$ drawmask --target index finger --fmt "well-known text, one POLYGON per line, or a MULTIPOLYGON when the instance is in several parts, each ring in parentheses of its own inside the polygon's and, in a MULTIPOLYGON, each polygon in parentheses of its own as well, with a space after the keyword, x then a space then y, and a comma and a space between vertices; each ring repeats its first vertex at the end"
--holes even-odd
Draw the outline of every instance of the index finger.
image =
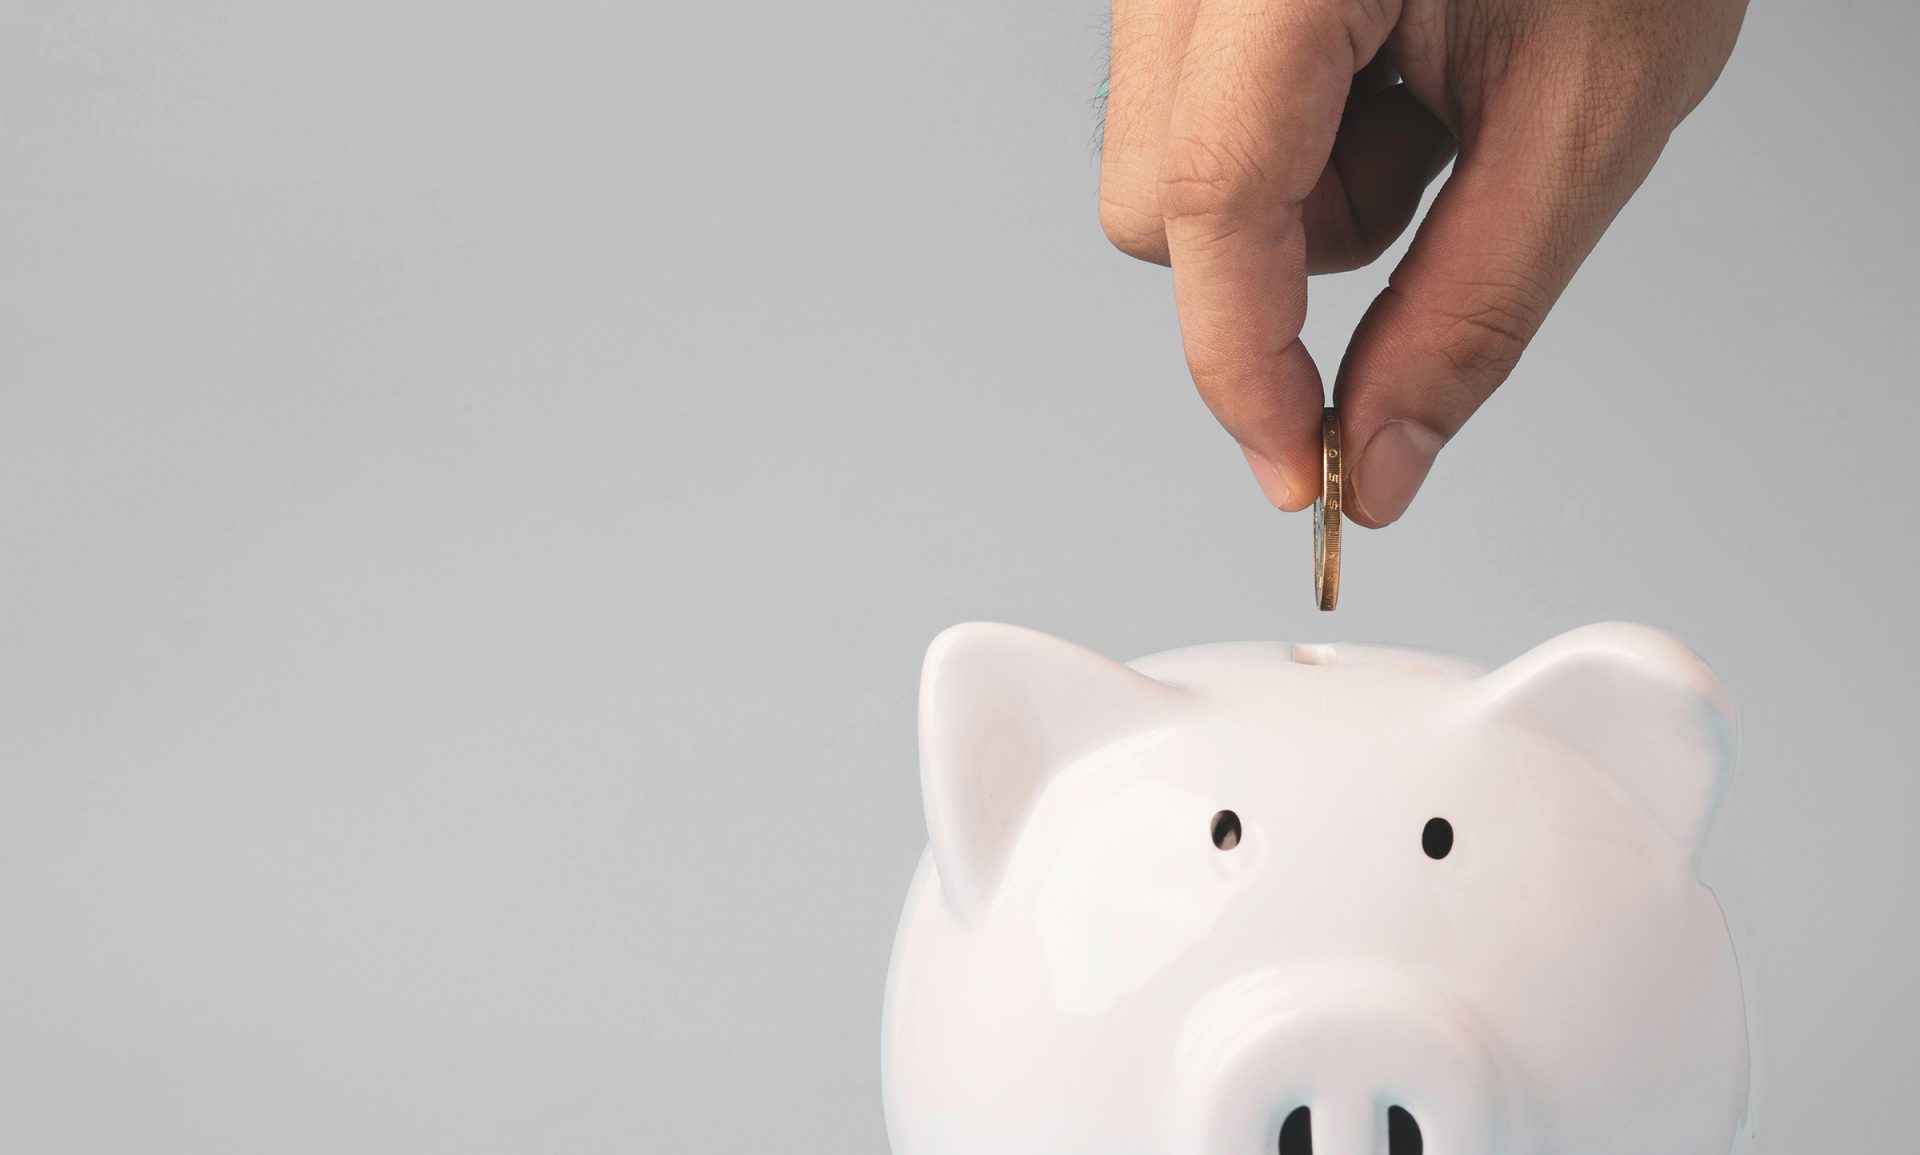
POLYGON ((1359 18, 1336 0, 1290 0, 1278 5, 1251 0, 1208 0, 1195 19, 1176 92, 1158 188, 1187 360, 1197 387, 1222 424, 1245 448, 1270 497, 1284 509, 1302 509, 1318 496, 1320 472, 1319 424, 1325 396, 1319 372, 1300 339, 1307 305, 1307 256, 1303 206, 1328 162, 1353 76, 1375 54, 1391 29, 1393 12, 1377 13, 1378 28, 1354 28, 1359 18))

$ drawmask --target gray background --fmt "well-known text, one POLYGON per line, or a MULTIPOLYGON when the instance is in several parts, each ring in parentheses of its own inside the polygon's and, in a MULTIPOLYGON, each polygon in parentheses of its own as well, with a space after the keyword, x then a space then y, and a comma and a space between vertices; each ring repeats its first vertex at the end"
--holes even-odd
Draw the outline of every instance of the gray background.
MULTIPOLYGON (((1111 253, 1095 225, 1093 133, 1105 14, 1093 1, 684 5, 50 3, 0 3, 0 953, 0 1150, 55 1152, 880 1152, 878 1004, 895 915, 923 836, 914 771, 914 686, 922 647, 945 624, 981 617, 1037 626, 1122 657, 1219 638, 1382 639, 1499 660, 1588 620, 1636 618, 1679 632, 1717 663, 1744 711, 1745 762, 1707 863, 1740 937, 1763 1031, 1758 1153, 1905 1149, 1920 1037, 1914 588, 1920 413, 1913 382, 1916 151, 1908 64, 1920 53, 1920 8, 1897 2, 1758 4, 1727 74, 1585 269, 1506 390, 1454 444, 1404 524, 1351 539, 1342 610, 1310 610, 1307 519, 1270 511, 1184 378, 1166 274, 1111 253)), ((1385 267, 1316 283, 1308 343, 1330 364, 1385 267)))

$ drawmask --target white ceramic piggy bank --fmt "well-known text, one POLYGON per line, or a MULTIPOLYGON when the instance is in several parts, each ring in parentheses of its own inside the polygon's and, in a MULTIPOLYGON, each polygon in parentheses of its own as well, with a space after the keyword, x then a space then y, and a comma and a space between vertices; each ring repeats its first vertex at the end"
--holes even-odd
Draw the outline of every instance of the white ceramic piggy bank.
POLYGON ((928 653, 921 696, 922 781, 931 846, 910 891, 892 960, 884 1023, 884 1096, 895 1155, 1728 1155, 1741 1139, 1747 1102, 1748 1046, 1741 982, 1720 907, 1695 874, 1695 858, 1732 769, 1728 699, 1702 660, 1662 633, 1621 623, 1575 630, 1490 673, 1429 653, 1372 646, 1227 644, 1173 651, 1124 666, 1040 633, 979 623, 946 631, 928 653))

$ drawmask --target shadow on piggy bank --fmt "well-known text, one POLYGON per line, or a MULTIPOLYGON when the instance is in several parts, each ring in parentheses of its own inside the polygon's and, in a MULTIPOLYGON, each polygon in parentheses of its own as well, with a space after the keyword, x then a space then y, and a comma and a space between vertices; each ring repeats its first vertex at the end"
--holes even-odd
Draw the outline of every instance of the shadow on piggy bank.
POLYGON ((1748 1047, 1741 983, 1724 918, 1693 863, 1732 770, 1732 719, 1725 693, 1702 660, 1673 639, 1644 627, 1608 623, 1573 631, 1490 673, 1433 653, 1373 646, 1225 644, 1168 652, 1124 666, 1056 639, 1010 626, 973 623, 944 632, 926 657, 920 714, 922 781, 931 846, 911 887, 893 954, 884 1015, 884 1095, 894 1155, 1728 1155, 1740 1139, 1747 1107, 1748 1047))

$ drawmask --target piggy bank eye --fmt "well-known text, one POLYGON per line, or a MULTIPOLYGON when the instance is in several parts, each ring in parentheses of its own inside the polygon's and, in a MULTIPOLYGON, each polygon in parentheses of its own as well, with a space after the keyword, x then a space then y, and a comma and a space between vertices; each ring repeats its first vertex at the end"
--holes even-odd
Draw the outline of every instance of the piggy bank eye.
POLYGON ((1221 850, 1231 850, 1239 844, 1242 833, 1241 823, 1236 813, 1231 810, 1221 810, 1213 816, 1211 823, 1211 835, 1214 845, 1221 850))
POLYGON ((1424 852, 1431 858, 1437 860, 1445 858, 1452 848, 1454 840, 1454 831, 1449 821, 1443 818, 1435 817, 1428 821, 1422 833, 1422 844, 1424 852))

